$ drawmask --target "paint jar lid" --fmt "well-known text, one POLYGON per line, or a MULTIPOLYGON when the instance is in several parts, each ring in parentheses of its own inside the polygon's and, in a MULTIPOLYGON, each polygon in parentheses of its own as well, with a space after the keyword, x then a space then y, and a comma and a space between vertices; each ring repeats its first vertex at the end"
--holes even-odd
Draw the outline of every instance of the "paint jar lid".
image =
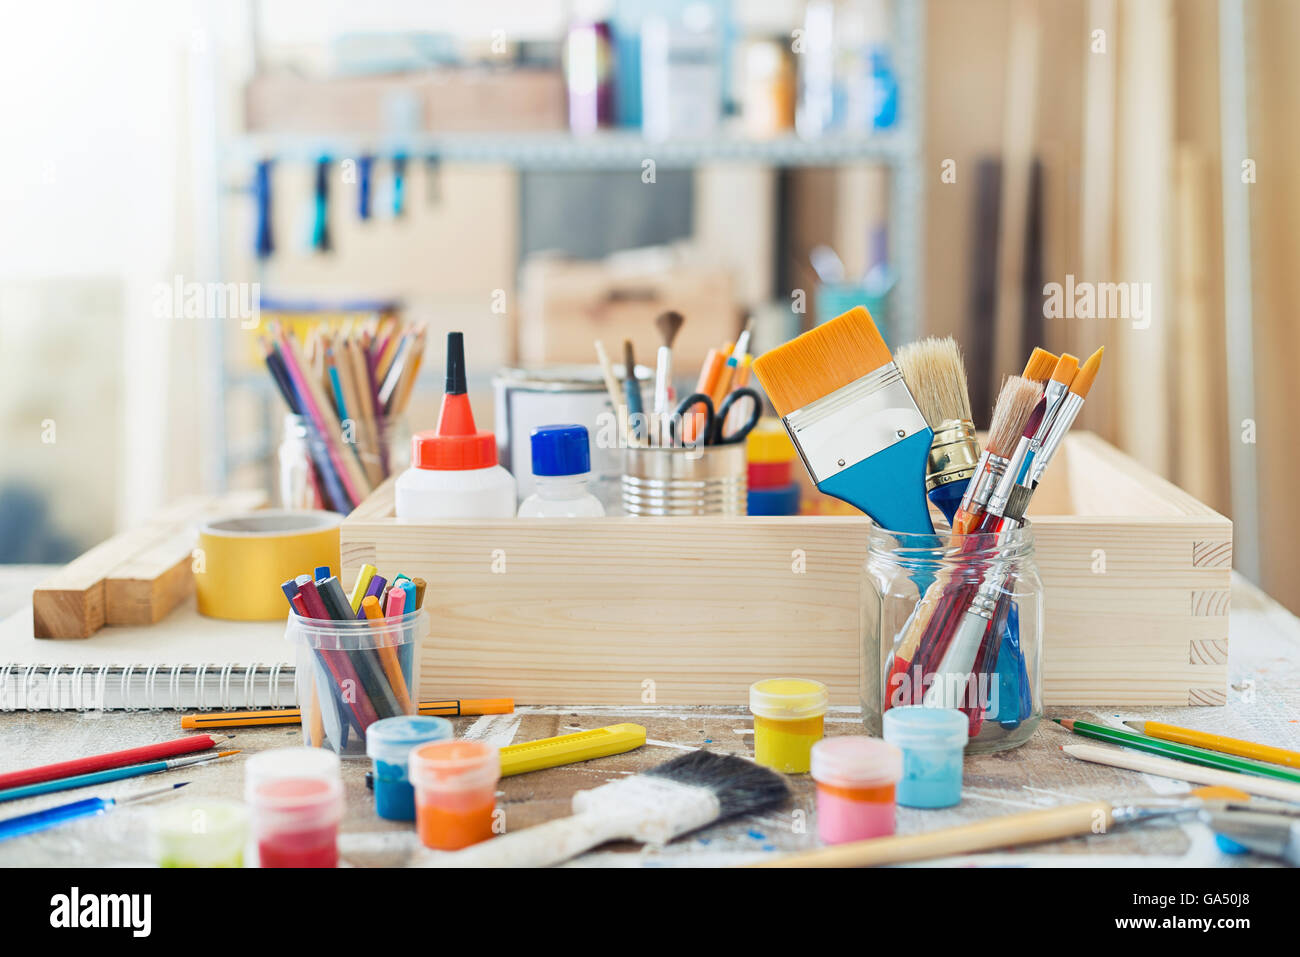
POLYGON ((371 724, 366 733, 366 752, 369 757, 392 764, 406 765, 412 748, 429 742, 452 739, 453 729, 449 720, 434 716, 416 715, 385 718, 371 724))
POLYGON ((749 706, 752 713, 761 717, 782 720, 795 720, 815 717, 825 713, 828 703, 828 690, 823 683, 810 679, 784 677, 763 679, 750 686, 749 706))
POLYGON ((748 461, 754 464, 790 462, 796 458, 796 452, 784 425, 778 418, 762 418, 746 438, 746 449, 748 461))
POLYGON ((499 750, 480 741, 464 740, 448 740, 429 743, 419 746, 410 752, 408 776, 413 786, 419 789, 438 791, 464 791, 493 786, 500 777, 501 768, 499 750))
POLYGON ((880 786, 897 782, 902 776, 902 752, 895 746, 883 740, 864 736, 842 736, 822 739, 812 746, 810 767, 811 775, 817 782, 835 787, 854 788, 880 786))
POLYGON ((249 813, 245 805, 237 801, 210 799, 177 802, 158 808, 153 815, 152 824, 155 857, 165 866, 175 860, 184 866, 214 866, 238 857, 242 852, 248 836, 249 813))
POLYGON ((334 752, 319 748, 298 747, 271 750, 253 756, 245 763, 245 800, 256 809, 281 813, 287 816, 330 817, 336 809, 341 817, 343 791, 339 757, 334 752))
POLYGON ((890 708, 883 715, 883 738, 901 748, 965 748, 969 734, 969 719, 960 710, 910 705, 890 708))

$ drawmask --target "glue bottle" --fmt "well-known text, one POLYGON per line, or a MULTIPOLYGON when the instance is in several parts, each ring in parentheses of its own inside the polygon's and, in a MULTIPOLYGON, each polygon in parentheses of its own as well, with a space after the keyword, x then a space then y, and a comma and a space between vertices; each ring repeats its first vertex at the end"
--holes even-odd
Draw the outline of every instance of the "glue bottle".
POLYGON ((516 484, 512 475, 498 464, 496 440, 494 434, 477 430, 467 392, 463 333, 448 333, 446 385, 436 429, 415 434, 412 440, 412 466, 399 477, 395 489, 395 509, 397 519, 421 521, 451 518, 510 518, 514 516, 517 499, 516 484))
POLYGON ((534 429, 530 436, 532 465, 537 491, 521 504, 518 514, 519 518, 567 518, 600 517, 606 515, 603 505, 588 489, 591 468, 588 430, 584 426, 574 424, 545 426, 534 429))

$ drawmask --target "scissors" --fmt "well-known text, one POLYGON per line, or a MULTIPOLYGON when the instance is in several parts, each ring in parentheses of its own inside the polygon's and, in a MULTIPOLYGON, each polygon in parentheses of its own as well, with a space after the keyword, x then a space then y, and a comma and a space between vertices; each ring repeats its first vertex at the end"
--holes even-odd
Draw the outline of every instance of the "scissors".
POLYGON ((679 403, 669 423, 670 437, 675 446, 677 440, 676 431, 678 423, 697 405, 705 406, 705 427, 697 434, 704 445, 724 445, 742 442, 758 422, 762 409, 762 400, 756 391, 750 388, 742 387, 731 392, 716 411, 711 397, 699 392, 689 395, 679 403), (750 415, 734 432, 724 433, 726 422, 733 407, 742 397, 751 400, 750 415))

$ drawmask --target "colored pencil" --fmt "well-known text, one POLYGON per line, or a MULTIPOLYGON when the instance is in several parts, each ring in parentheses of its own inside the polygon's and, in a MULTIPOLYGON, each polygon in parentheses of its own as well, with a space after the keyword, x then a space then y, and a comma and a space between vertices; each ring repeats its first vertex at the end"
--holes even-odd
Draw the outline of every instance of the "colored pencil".
POLYGON ((1254 760, 1224 754, 1197 747, 1161 740, 1132 732, 1072 719, 1053 719, 1064 728, 1082 736, 1115 744, 1152 754, 1219 770, 1274 778, 1300 785, 1300 773, 1254 760))
POLYGON ((239 749, 212 753, 192 755, 112 769, 39 783, 0 791, 0 802, 13 800, 83 787, 205 763, 240 753, 239 749))
POLYGON ((1300 785, 1251 775, 1196 766, 1191 763, 1127 751, 1088 745, 1067 745, 1062 747, 1063 752, 1076 759, 1193 783, 1233 787, 1250 794, 1300 804, 1300 785))
MULTIPOLYGON (((183 729, 249 727, 277 725, 291 725, 301 723, 301 712, 299 708, 285 708, 272 710, 206 713, 182 716, 183 729)), ((446 717, 477 716, 513 713, 515 702, 511 699, 436 699, 418 702, 417 708, 420 714, 446 717)))
POLYGON ((160 760, 213 748, 221 742, 229 739, 228 735, 203 735, 185 737, 159 743, 0 774, 0 789, 8 789, 152 761, 160 760))
POLYGON ((1300 752, 1285 749, 1154 721, 1127 721, 1123 722, 1138 733, 1162 740, 1199 747, 1207 750, 1300 769, 1300 752))

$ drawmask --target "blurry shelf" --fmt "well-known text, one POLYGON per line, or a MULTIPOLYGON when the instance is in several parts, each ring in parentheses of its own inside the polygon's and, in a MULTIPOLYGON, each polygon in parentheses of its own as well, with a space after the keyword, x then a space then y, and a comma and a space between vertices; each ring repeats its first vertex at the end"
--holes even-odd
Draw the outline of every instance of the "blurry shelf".
POLYGON ((912 138, 898 131, 864 135, 830 135, 809 140, 793 135, 761 140, 738 135, 722 134, 709 138, 654 141, 634 132, 611 131, 582 136, 560 132, 418 134, 402 137, 363 135, 249 134, 233 139, 226 151, 227 158, 251 162, 265 158, 311 162, 322 156, 337 158, 372 154, 384 156, 404 154, 414 158, 432 157, 451 163, 503 164, 530 170, 639 169, 648 158, 659 167, 689 167, 710 162, 749 162, 780 166, 824 166, 858 162, 894 163, 914 159, 918 148, 912 138))

